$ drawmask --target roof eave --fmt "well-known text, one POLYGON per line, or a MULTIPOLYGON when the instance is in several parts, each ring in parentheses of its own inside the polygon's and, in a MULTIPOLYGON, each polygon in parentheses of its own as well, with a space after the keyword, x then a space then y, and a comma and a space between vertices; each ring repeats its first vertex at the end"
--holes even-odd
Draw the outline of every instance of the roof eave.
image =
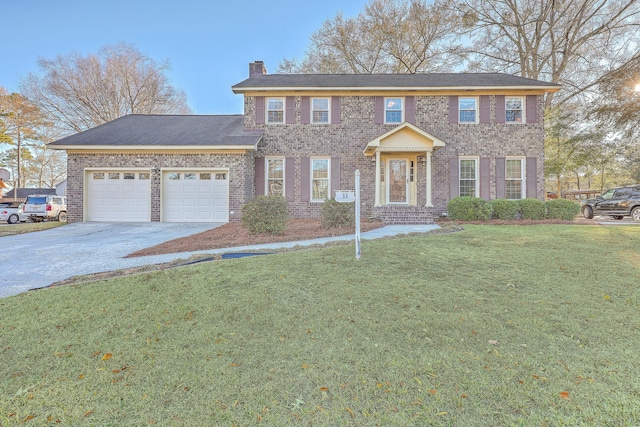
POLYGON ((433 87, 413 86, 409 87, 405 86, 370 86, 362 87, 340 86, 323 87, 315 86, 294 87, 290 86, 276 86, 262 87, 258 86, 244 87, 232 87, 232 91, 236 94, 248 92, 291 91, 382 91, 434 91, 449 92, 453 91, 506 90, 539 91, 554 93, 561 89, 560 85, 548 86, 533 86, 525 85, 523 86, 451 86, 433 87))
POLYGON ((259 141, 254 144, 246 145, 192 145, 180 146, 158 145, 151 146, 137 145, 48 145, 48 148, 59 150, 139 150, 147 150, 151 151, 158 150, 174 150, 178 151, 195 150, 256 150, 259 141))

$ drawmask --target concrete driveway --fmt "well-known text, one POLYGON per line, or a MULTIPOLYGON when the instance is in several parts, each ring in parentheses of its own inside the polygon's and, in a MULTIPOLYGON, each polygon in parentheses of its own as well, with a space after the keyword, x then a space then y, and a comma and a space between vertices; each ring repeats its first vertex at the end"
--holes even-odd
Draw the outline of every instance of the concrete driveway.
POLYGON ((174 239, 194 234, 220 226, 222 223, 88 223, 69 224, 48 230, 5 237, 0 237, 0 297, 15 295, 31 289, 47 286, 53 283, 73 276, 166 262, 189 257, 185 253, 131 258, 122 258, 135 251, 174 239))

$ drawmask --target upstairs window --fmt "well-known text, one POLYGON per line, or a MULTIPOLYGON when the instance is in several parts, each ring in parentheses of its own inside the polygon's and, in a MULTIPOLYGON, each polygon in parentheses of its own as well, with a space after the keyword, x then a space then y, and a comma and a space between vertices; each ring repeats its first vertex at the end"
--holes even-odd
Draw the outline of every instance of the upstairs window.
POLYGON ((384 111, 385 123, 392 124, 398 123, 402 123, 403 115, 403 102, 402 98, 385 98, 384 111))
POLYGON ((315 124, 328 124, 330 121, 329 110, 330 112, 330 103, 329 98, 312 98, 311 105, 312 112, 311 116, 312 120, 311 122, 315 124))
POLYGON ((267 123, 274 124, 284 124, 285 98, 268 98, 267 101, 266 117, 267 123))
POLYGON ((506 116, 505 119, 506 123, 523 123, 523 106, 524 102, 522 97, 505 97, 505 112, 506 116))
POLYGON ((473 97, 459 97, 459 123, 477 123, 478 114, 477 113, 478 105, 477 98, 473 97))

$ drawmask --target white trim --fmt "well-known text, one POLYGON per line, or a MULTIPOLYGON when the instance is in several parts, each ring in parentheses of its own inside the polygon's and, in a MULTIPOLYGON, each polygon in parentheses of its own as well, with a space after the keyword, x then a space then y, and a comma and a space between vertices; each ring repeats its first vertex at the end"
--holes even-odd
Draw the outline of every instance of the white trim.
POLYGON ((392 96, 388 97, 384 97, 383 114, 383 124, 391 124, 398 125, 402 124, 405 120, 404 121, 405 113, 405 98, 401 96, 392 96), (391 99, 399 99, 401 104, 400 113, 401 113, 401 117, 399 121, 389 122, 387 120, 387 111, 393 112, 397 112, 399 110, 387 110, 387 100, 391 99))
POLYGON ((516 96, 506 95, 504 98, 505 106, 504 104, 505 122, 507 124, 526 124, 526 96, 516 96), (507 98, 519 98, 521 102, 521 115, 522 121, 518 122, 519 121, 507 121, 507 98))
POLYGON ((410 151, 421 152, 428 148, 438 149, 445 146, 445 142, 441 140, 410 123, 405 122, 379 136, 371 141, 368 142, 363 152, 367 156, 372 156, 375 152, 382 151, 395 151, 392 149, 386 149, 381 146, 383 140, 392 135, 404 129, 408 129, 412 130, 425 139, 431 141, 431 147, 428 147, 428 145, 412 147, 406 147, 403 151, 410 151))
POLYGON ((286 157, 282 156, 265 156, 264 174, 265 172, 264 181, 264 195, 270 195, 271 193, 269 190, 269 167, 268 165, 270 160, 282 160, 282 195, 284 198, 286 194, 285 190, 286 186, 286 157))
MULTIPOLYGON (((509 181, 508 174, 507 162, 510 160, 519 160, 521 163, 521 178, 520 176, 521 197, 518 199, 507 199, 510 200, 521 200, 526 198, 526 156, 506 156, 505 159, 505 198, 507 198, 507 191, 508 193, 507 185, 507 181, 509 181)), ((516 181, 515 179, 511 179, 511 181, 516 181)))
MULTIPOLYGON (((475 163, 475 180, 474 197, 480 197, 479 192, 480 188, 479 187, 480 182, 479 181, 479 156, 460 156, 458 159, 458 192, 461 197, 462 195, 460 189, 460 185, 462 181, 461 166, 461 161, 466 160, 473 160, 475 163)), ((467 181, 469 180, 464 180, 467 181)))
POLYGON ((286 124, 286 97, 265 97, 265 124, 269 125, 286 124), (282 121, 274 122, 269 121, 269 112, 272 111, 276 112, 281 110, 269 110, 269 100, 282 100, 282 121))
MULTIPOLYGON (((458 96, 458 124, 479 124, 479 113, 480 115, 479 106, 479 96, 458 96), (462 110, 460 106, 462 99, 475 99, 475 115, 474 113, 475 121, 460 121, 460 115, 462 110)), ((465 109, 464 111, 471 111, 465 109)))
POLYGON ((325 201, 325 199, 313 199, 313 183, 314 179, 313 174, 313 160, 327 160, 328 169, 327 170, 327 187, 328 189, 327 194, 327 198, 332 199, 331 178, 331 157, 323 156, 315 156, 310 158, 309 171, 309 182, 310 188, 309 198, 310 202, 314 202, 316 203, 325 201))
POLYGON ((310 97, 310 123, 313 124, 318 124, 327 125, 331 124, 331 101, 332 101, 331 97, 310 97), (328 102, 327 116, 328 118, 326 122, 318 122, 314 121, 314 111, 326 111, 324 110, 314 110, 313 105, 313 101, 316 100, 321 100, 319 99, 327 100, 328 102))

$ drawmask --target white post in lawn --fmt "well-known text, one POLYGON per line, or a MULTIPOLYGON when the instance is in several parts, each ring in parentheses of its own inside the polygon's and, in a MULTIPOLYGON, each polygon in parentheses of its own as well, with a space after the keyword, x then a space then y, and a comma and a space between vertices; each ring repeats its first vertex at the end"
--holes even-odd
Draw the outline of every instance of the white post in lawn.
POLYGON ((356 256, 356 260, 359 260, 361 255, 360 242, 360 171, 356 168, 355 175, 355 236, 356 256))

